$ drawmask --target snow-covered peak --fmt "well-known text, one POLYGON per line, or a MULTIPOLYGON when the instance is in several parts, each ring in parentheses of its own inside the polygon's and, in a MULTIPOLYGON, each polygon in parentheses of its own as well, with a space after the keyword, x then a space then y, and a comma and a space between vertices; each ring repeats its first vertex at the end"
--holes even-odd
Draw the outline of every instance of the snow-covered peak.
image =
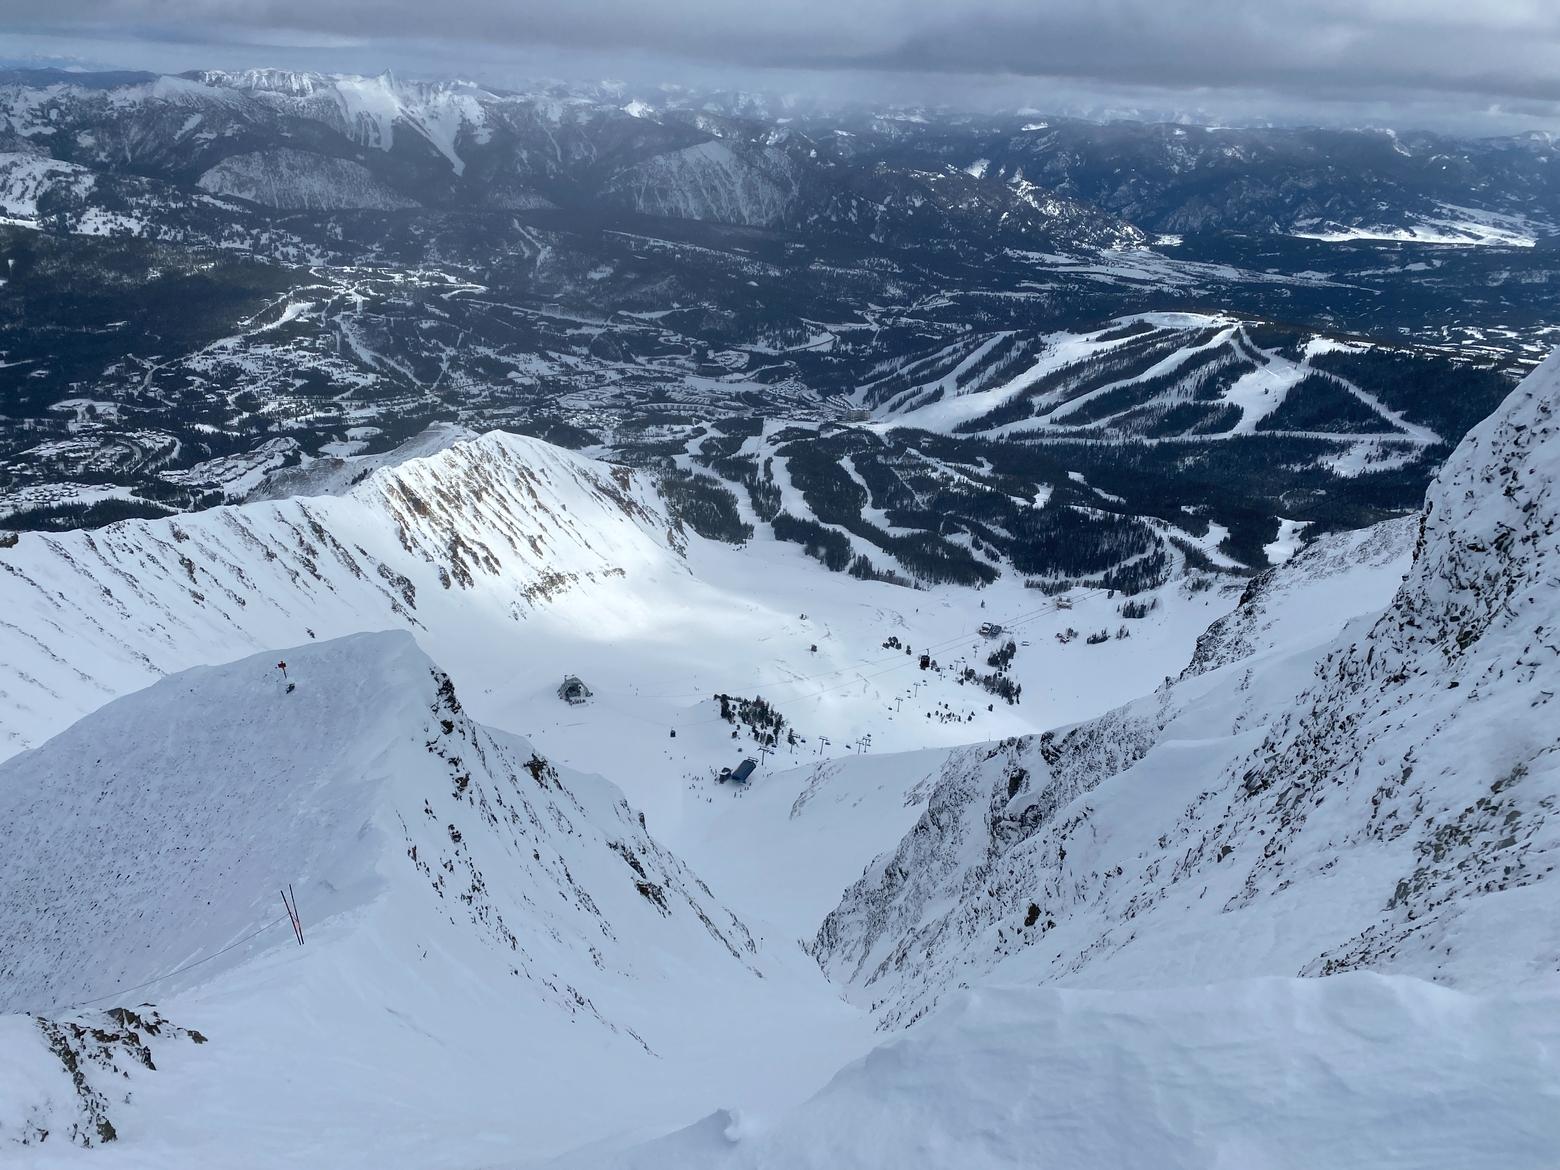
POLYGON ((479 438, 477 432, 456 423, 435 422, 389 451, 370 454, 323 457, 272 472, 243 497, 248 501, 345 494, 376 470, 440 453, 459 441, 479 438))
POLYGON ((298 97, 306 97, 332 84, 328 75, 315 72, 288 70, 276 68, 255 68, 240 71, 202 70, 192 75, 195 80, 207 85, 259 92, 278 93, 298 97))
POLYGON ((202 85, 239 90, 262 101, 327 121, 362 146, 388 151, 394 148, 398 128, 409 131, 444 156, 457 176, 464 172, 465 162, 457 149, 462 132, 477 132, 485 123, 484 100, 492 96, 470 82, 400 82, 389 69, 375 76, 312 73, 272 69, 257 69, 238 72, 207 71, 194 75, 202 85))

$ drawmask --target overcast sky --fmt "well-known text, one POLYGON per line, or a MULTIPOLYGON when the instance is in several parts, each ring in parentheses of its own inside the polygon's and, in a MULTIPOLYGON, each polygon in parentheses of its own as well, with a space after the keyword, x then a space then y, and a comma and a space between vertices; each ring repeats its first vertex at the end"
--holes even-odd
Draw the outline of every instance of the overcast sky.
POLYGON ((1495 132, 1527 125, 1560 130, 1560 0, 846 0, 280 0, 0 0, 0 57, 79 60, 160 70, 267 65, 375 72, 384 67, 431 76, 465 75, 492 84, 512 84, 527 76, 683 81, 892 100, 1158 114, 1188 112, 1215 119, 1390 123, 1495 132))

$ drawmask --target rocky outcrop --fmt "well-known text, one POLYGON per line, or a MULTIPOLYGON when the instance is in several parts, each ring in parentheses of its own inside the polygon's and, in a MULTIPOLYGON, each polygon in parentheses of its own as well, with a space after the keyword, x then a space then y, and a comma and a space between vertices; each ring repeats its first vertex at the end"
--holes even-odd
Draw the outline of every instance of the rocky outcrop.
POLYGON ((910 1023, 962 981, 999 967, 1028 979, 1114 984, 1376 968, 1474 988, 1553 973, 1560 939, 1543 890, 1560 857, 1560 739, 1551 716, 1560 681, 1560 495, 1556 495, 1560 358, 1551 358, 1457 449, 1428 494, 1411 568, 1385 610, 1348 620, 1364 606, 1362 583, 1389 589, 1402 532, 1351 533, 1256 580, 1237 610, 1203 637, 1194 665, 1154 697, 1062 734, 955 755, 918 825, 893 853, 877 860, 825 922, 814 944, 818 960, 891 1024, 910 1023))

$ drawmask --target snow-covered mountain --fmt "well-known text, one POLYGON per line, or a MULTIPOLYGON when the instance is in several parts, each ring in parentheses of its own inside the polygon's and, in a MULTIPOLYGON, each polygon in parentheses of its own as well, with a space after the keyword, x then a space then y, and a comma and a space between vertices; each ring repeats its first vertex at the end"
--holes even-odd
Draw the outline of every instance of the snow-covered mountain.
POLYGON ((1252 128, 1115 121, 1104 125, 1074 118, 1047 117, 977 124, 953 133, 933 122, 919 129, 920 145, 960 165, 974 165, 993 178, 1021 178, 1112 211, 1150 231, 1177 233, 1224 231, 1291 234, 1335 243, 1364 239, 1417 240, 1455 246, 1525 247, 1554 234, 1554 141, 1534 135, 1460 142, 1435 133, 1380 129, 1252 128))
POLYGON ((1421 132, 1212 127, 956 113, 789 109, 776 103, 662 88, 629 95, 621 87, 544 84, 511 93, 465 81, 254 69, 196 71, 179 76, 12 71, 0 73, 0 149, 30 148, 93 168, 192 183, 233 156, 296 150, 292 165, 309 187, 332 201, 305 206, 381 208, 382 192, 339 163, 360 163, 401 195, 423 204, 503 206, 496 197, 510 187, 566 205, 632 206, 647 213, 742 224, 810 224, 857 236, 863 229, 911 241, 913 231, 976 224, 1003 237, 1134 244, 1156 233, 1248 232, 1330 243, 1397 240, 1458 247, 1531 248, 1560 225, 1554 142, 1542 137, 1463 141, 1421 132))
POLYGON ((388 211, 415 207, 417 202, 394 191, 359 163, 281 148, 228 157, 202 174, 197 185, 207 191, 279 209, 313 211, 352 208, 388 211))
POLYGON ((1109 706, 1126 678, 1140 688, 1181 665, 1199 630, 1221 609, 1221 590, 1170 582, 1126 636, 1120 601, 1103 590, 1079 590, 1066 609, 1008 576, 983 589, 979 604, 1017 637, 1045 645, 1075 624, 1118 633, 1094 644, 1072 635, 1057 651, 1073 661, 1069 685, 1058 685, 1046 654, 1016 650, 1002 674, 1025 691, 1019 702, 1000 701, 970 672, 990 654, 966 590, 951 586, 920 588, 826 572, 802 545, 754 531, 741 546, 703 539, 675 518, 652 477, 526 438, 441 427, 386 455, 354 455, 243 478, 261 483, 250 502, 162 520, 125 522, 90 532, 24 533, 0 546, 1 757, 38 744, 80 716, 169 672, 225 661, 271 647, 388 628, 407 629, 455 678, 482 719, 530 732, 550 754, 618 778, 664 832, 679 822, 702 785, 735 749, 714 694, 761 696, 776 704, 799 739, 782 745, 787 766, 804 761, 815 736, 844 747, 870 729, 886 752, 953 743, 1096 713, 1109 706), (566 674, 579 674, 597 692, 595 718, 581 719, 554 692, 566 674), (936 652, 924 670, 908 646, 936 652), (611 720, 612 735, 600 735, 597 719, 611 720))
POLYGON ((821 100, 616 84, 527 88, 262 69, 163 75, 0 71, 0 959, 0 1161, 47 1170, 85 1158, 110 1167, 908 1167, 1133 1166, 1551 1170, 1560 1144, 1560 931, 1548 902, 1558 853, 1560 355, 1532 371, 1555 334, 1560 177, 1553 140, 1456 141, 1427 134, 1154 126, 929 110, 829 110, 821 100))
POLYGON ((63 1136, 111 1164, 382 1165, 386 1147, 415 1165, 734 1166, 1031 1165, 1037 1155, 1191 1168, 1222 1164, 1546 1166, 1559 1135, 1554 926, 1541 897, 1555 846, 1556 742, 1541 714, 1554 692, 1557 356, 1457 447, 1418 517, 1319 538, 1249 583, 1234 607, 1180 583, 1153 590, 1130 641, 1079 645, 1061 627, 1119 611, 1120 599, 1077 594, 1070 610, 1005 581, 981 595, 1009 631, 1031 707, 964 712, 959 684, 913 649, 953 661, 978 641, 971 593, 832 576, 784 542, 756 540, 742 551, 676 532, 648 481, 528 439, 431 435, 420 452, 295 472, 323 493, 63 536, 25 534, 4 549, 9 647, 33 731, 59 710, 92 713, 0 766, 0 1035, 0 1133, 43 1166, 63 1136), (764 693, 806 733, 744 791, 714 782, 719 753, 748 750, 709 693, 775 667, 764 693), (561 646, 600 688, 583 706, 534 700, 555 686, 561 646), (301 948, 274 902, 290 883, 306 921, 301 948), (1108 699, 1161 677, 1153 694, 1107 711, 1108 699), (620 779, 649 817, 586 769, 620 779), (460 665, 447 676, 417 642, 460 665), (377 623, 403 631, 335 637, 377 623))
MULTIPOLYGON (((822 140, 757 119, 641 102, 591 88, 498 92, 470 83, 257 69, 233 72, 209 70, 178 76, 116 75, 98 83, 49 72, 0 75, 0 150, 20 148, 110 174, 126 173, 285 210, 397 210, 415 207, 620 209, 651 216, 747 226, 805 228, 850 238, 957 247, 978 245, 982 238, 1037 245, 1138 243, 1144 234, 1096 208, 1028 185, 981 181, 958 167, 875 160, 851 167, 826 132, 822 140)), ((212 230, 197 216, 184 216, 192 241, 212 230)))
POLYGON ((202 86, 241 93, 262 106, 322 123, 361 147, 386 152, 394 150, 398 132, 410 134, 443 157, 458 176, 466 165, 456 148, 461 136, 481 137, 485 130, 484 103, 496 100, 496 96, 468 83, 425 83, 401 81, 388 71, 374 77, 331 75, 271 69, 254 69, 236 72, 204 71, 194 74, 190 80, 202 86))
POLYGON ((38 1017, 1 1016, 0 1141, 40 1147, 117 1141, 163 1163, 270 1166, 297 1157, 334 1165, 383 1165, 387 1140, 409 1164, 440 1166, 543 1153, 590 1136, 665 1120, 713 1091, 805 1091, 858 1043, 849 1013, 794 947, 767 947, 651 836, 611 783, 556 766, 521 739, 472 722, 450 682, 403 632, 288 647, 284 680, 271 653, 178 674, 105 707, 40 748, 0 765, 0 821, 8 827, 0 877, 0 1011, 38 1017), (306 943, 299 947, 282 906, 282 888, 295 899, 306 943), (745 1055, 756 1047, 776 1058, 759 1068, 745 1055), (105 1004, 133 1008, 134 1016, 102 1017, 105 1004), (115 1027, 137 1028, 147 1035, 130 1045, 115 1027), (831 1041, 810 1030, 827 1020, 838 1029, 831 1041))
MULTIPOLYGON (((1553 358, 1461 445, 1430 492, 1422 519, 1321 541, 1252 582, 1235 610, 1208 629, 1186 669, 1147 698, 1071 728, 951 752, 934 781, 923 758, 897 761, 901 785, 884 784, 884 759, 779 779, 796 798, 787 820, 804 824, 820 802, 848 824, 922 808, 900 844, 877 857, 826 920, 813 945, 821 964, 891 1035, 802 1106, 758 1118, 730 1109, 632 1149, 569 1155, 557 1167, 969 1165, 1333 1166, 1549 1166, 1559 1138, 1556 935, 1543 880, 1553 870, 1560 742, 1542 713, 1560 677, 1554 642, 1560 356, 1553 358)), ((786 792, 773 792, 744 829, 759 840, 798 828, 777 824, 786 792)))
POLYGON ((758 226, 778 226, 794 219, 798 184, 796 168, 787 154, 771 148, 742 148, 714 139, 678 150, 659 154, 613 174, 604 190, 605 199, 646 215, 758 226))

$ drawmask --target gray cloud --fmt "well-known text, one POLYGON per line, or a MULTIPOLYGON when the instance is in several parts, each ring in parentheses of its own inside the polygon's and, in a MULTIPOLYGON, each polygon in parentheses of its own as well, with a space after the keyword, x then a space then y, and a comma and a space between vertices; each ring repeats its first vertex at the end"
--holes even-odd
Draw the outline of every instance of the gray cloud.
POLYGON ((55 45, 123 46, 149 60, 181 59, 176 46, 281 63, 327 55, 389 58, 460 73, 463 60, 492 73, 510 67, 626 60, 666 75, 724 73, 760 87, 766 74, 832 78, 839 87, 932 93, 1044 91, 1130 96, 1128 102, 1254 109, 1293 110, 1439 110, 1441 118, 1496 116, 1553 120, 1560 107, 1560 5, 1551 0, 987 0, 772 0, 760 5, 714 0, 514 0, 0 0, 0 26, 55 45))

